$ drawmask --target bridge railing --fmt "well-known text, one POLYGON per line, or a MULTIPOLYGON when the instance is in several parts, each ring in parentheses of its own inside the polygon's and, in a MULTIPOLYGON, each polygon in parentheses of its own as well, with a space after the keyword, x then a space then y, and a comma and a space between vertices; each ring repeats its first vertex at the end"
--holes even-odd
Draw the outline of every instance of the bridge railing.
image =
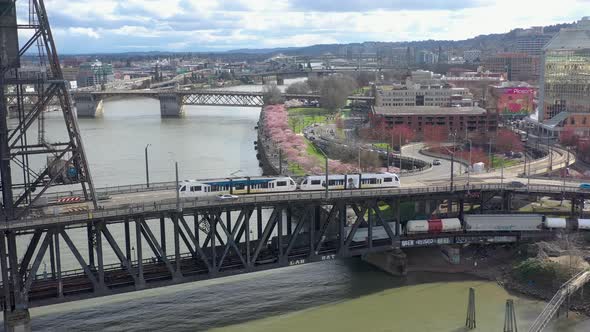
POLYGON ((465 185, 412 188, 371 189, 330 191, 327 197, 324 191, 312 192, 302 192, 298 191, 285 193, 244 195, 233 201, 220 201, 214 197, 198 198, 184 198, 178 202, 174 199, 157 200, 152 203, 134 204, 125 204, 109 209, 90 210, 86 212, 68 215, 48 216, 30 215, 23 219, 5 224, 0 224, 0 229, 17 229, 59 223, 85 222, 90 219, 123 217, 135 214, 147 214, 181 209, 204 208, 221 208, 229 206, 252 204, 277 204, 298 201, 343 199, 350 198, 375 198, 391 196, 417 195, 431 193, 441 193, 457 191, 480 190, 509 190, 517 192, 556 193, 589 193, 577 187, 573 187, 554 185, 532 185, 521 188, 512 188, 505 184, 473 184, 465 185))
MULTIPOLYGON (((164 182, 150 183, 149 187, 145 184, 124 185, 108 187, 96 188, 95 191, 98 198, 107 195, 131 193, 167 190, 171 190, 175 189, 177 185, 173 180, 169 182, 164 182)), ((79 197, 83 196, 83 191, 78 189, 78 190, 55 192, 45 194, 42 196, 47 198, 49 202, 53 202, 62 198, 73 197, 79 197)))

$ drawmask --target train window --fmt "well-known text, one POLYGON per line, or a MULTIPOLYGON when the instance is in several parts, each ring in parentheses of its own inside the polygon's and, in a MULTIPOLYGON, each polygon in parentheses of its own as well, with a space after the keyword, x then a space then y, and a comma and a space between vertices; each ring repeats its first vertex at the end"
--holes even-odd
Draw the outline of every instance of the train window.
POLYGON ((311 180, 311 185, 319 185, 321 184, 321 180, 311 180))
POLYGON ((393 181, 393 179, 391 178, 384 178, 383 181, 384 182, 388 183, 393 181))
POLYGON ((200 186, 192 186, 190 189, 191 192, 200 192, 202 189, 202 187, 200 186))
POLYGON ((400 181, 398 177, 396 175, 395 180, 397 182, 399 182, 400 181))
POLYGON ((377 179, 375 178, 372 178, 368 179, 363 179, 363 184, 377 184, 377 179))
POLYGON ((186 186, 182 186, 180 190, 182 192, 186 192, 186 186))
POLYGON ((279 181, 276 183, 277 187, 280 187, 287 186, 287 181, 279 181))
POLYGON ((245 184, 239 183, 241 184, 237 184, 234 186, 236 190, 241 190, 245 189, 245 184))
POLYGON ((290 185, 295 185, 295 182, 292 180, 290 180, 290 185))

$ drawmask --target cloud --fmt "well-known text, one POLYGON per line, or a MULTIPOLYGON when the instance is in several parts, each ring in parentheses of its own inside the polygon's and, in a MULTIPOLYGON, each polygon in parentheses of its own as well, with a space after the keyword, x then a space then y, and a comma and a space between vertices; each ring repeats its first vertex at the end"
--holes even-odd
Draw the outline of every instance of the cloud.
MULTIPOLYGON (((61 53, 88 53, 148 50, 201 51, 252 48, 305 46, 315 44, 373 41, 402 41, 432 39, 466 39, 482 34, 507 32, 514 28, 576 21, 587 11, 589 0, 560 0, 560 6, 555 6, 553 2, 532 0, 278 0, 45 0, 51 25, 55 32, 57 44, 61 53)), ((28 1, 17 1, 19 21, 28 20, 28 1)))
POLYGON ((311 1, 307 0, 290 0, 291 8, 296 10, 330 12, 362 12, 378 10, 391 10, 395 11, 402 10, 414 10, 418 11, 425 10, 453 10, 478 7, 484 4, 482 0, 387 0, 315 0, 311 1))
POLYGON ((100 34, 91 28, 72 27, 68 29, 68 33, 75 36, 85 36, 96 39, 100 38, 100 34))

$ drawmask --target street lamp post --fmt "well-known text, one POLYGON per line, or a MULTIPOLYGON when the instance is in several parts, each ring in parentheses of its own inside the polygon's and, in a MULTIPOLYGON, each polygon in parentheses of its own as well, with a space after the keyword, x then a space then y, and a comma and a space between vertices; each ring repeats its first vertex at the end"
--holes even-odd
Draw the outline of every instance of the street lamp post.
POLYGON ((489 168, 488 166, 489 171, 487 172, 491 172, 493 168, 493 164, 492 149, 492 138, 490 138, 489 145, 489 168))
POLYGON ((504 175, 504 165, 505 161, 503 158, 501 161, 501 184, 503 187, 504 175))
POLYGON ((470 176, 472 169, 472 141, 471 139, 467 139, 469 142, 469 158, 468 173, 468 177, 467 181, 468 189, 469 191, 470 181, 470 176))
POLYGON ((390 147, 388 144, 387 149, 387 171, 389 174, 390 168, 390 147))
POLYGON ((146 183, 148 189, 150 187, 149 174, 148 154, 148 149, 151 144, 147 144, 145 147, 145 165, 146 179, 146 183))
POLYGON ((329 195, 329 172, 328 161, 328 157, 322 149, 318 147, 318 150, 321 152, 325 159, 325 195, 327 199, 329 195))
POLYGON ((176 193, 176 210, 179 211, 180 211, 180 193, 178 187, 179 189, 179 176, 178 167, 178 163, 179 162, 175 161, 175 170, 176 188, 177 188, 176 193))
MULTIPOLYGON (((403 167, 402 152, 402 135, 400 130, 399 139, 399 147, 400 151, 399 154, 399 175, 400 179, 403 171, 402 165, 403 167)), ((393 145, 393 134, 392 136, 392 147, 393 145)))
POLYGON ((359 172, 361 172, 362 174, 361 163, 361 148, 359 144, 358 155, 358 166, 359 172))

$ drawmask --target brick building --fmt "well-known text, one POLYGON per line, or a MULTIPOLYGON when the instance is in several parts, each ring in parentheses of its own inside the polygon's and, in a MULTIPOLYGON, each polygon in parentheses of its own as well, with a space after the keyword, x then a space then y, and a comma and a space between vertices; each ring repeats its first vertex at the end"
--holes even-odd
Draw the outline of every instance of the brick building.
POLYGON ((383 119, 388 127, 403 125, 407 126, 420 136, 424 134, 424 129, 433 126, 442 127, 445 134, 456 133, 460 136, 465 136, 472 137, 491 133, 495 133, 498 127, 498 114, 493 112, 488 112, 484 109, 479 107, 449 107, 427 106, 406 106, 402 107, 374 106, 372 112, 375 119, 383 119))

